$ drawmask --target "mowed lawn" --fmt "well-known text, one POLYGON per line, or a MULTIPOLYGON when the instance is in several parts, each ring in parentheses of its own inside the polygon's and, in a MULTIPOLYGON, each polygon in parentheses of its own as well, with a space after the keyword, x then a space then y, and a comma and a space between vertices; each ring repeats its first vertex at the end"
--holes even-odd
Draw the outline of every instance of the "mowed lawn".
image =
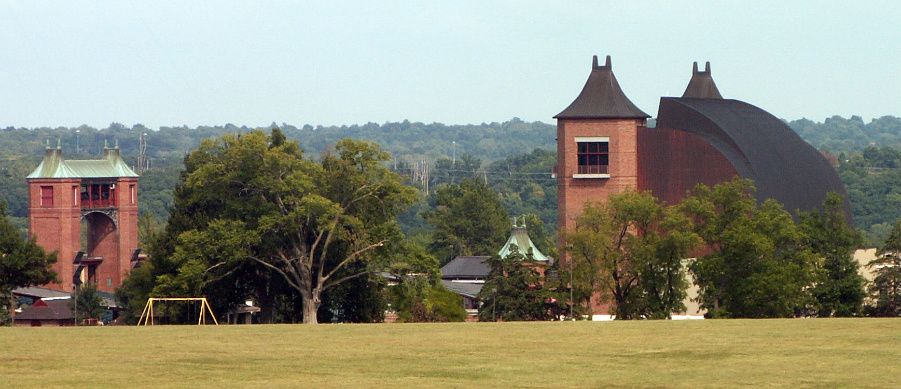
POLYGON ((728 320, 684 321, 404 324, 335 325, 195 326, 47 328, 0 328, 0 388, 89 387, 397 387, 723 387, 746 386, 785 387, 901 387, 901 319, 798 319, 794 320, 728 320))

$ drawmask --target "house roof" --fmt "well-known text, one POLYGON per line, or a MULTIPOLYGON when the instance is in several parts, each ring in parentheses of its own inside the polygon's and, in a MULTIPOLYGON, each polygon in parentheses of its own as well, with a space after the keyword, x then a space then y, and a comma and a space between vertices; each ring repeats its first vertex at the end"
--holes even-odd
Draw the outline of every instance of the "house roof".
MULTIPOLYGON (((819 209, 829 191, 845 195, 845 189, 835 170, 819 152, 800 138, 786 123, 760 108, 739 100, 707 98, 679 98, 663 97, 660 102, 656 127, 682 130, 699 136, 725 156, 734 167, 739 175, 753 180, 757 190, 754 195, 760 201, 772 198, 780 201, 790 213, 797 210, 808 211, 819 209)), ((846 214, 850 215, 848 204, 846 199, 846 214)))
POLYGON ((705 71, 699 71, 697 62, 693 62, 692 76, 682 96, 684 98, 704 98, 723 99, 711 75, 710 62, 705 62, 705 71))
POLYGON ((26 296, 34 298, 50 298, 69 297, 71 293, 40 287, 33 286, 31 287, 23 287, 17 288, 13 290, 13 294, 21 296, 26 296))
POLYGON ((521 226, 514 226, 511 232, 511 235, 498 253, 499 258, 505 258, 511 253, 514 245, 517 247, 518 251, 526 256, 530 254, 535 261, 549 261, 552 259, 542 253, 532 241, 529 236, 525 225, 521 226))
POLYGON ((136 173, 129 167, 121 157, 118 147, 114 148, 105 147, 103 158, 98 160, 64 160, 60 145, 55 149, 47 147, 43 160, 33 172, 27 176, 27 179, 56 178, 103 178, 126 177, 139 177, 136 173))
POLYGON ((604 66, 599 66, 597 56, 593 56, 592 68, 588 78, 582 90, 576 99, 565 109, 553 118, 559 119, 596 119, 627 118, 644 119, 651 117, 641 110, 630 101, 621 88, 612 70, 611 59, 608 54, 604 66))
POLYGON ((447 280, 442 280, 442 283, 445 288, 453 292, 466 297, 474 298, 478 298, 478 295, 484 284, 480 283, 475 283, 455 282, 447 280))
POLYGON ((470 279, 482 279, 486 278, 490 271, 490 267, 487 261, 490 257, 488 256, 458 256, 442 267, 441 270, 442 278, 447 279, 461 278, 470 279))
POLYGON ((14 320, 74 320, 74 315, 69 305, 70 299, 65 299, 43 299, 39 300, 34 304, 23 309, 23 311, 15 316, 14 320))
MULTIPOLYGON (((13 294, 21 296, 26 296, 38 299, 66 299, 71 297, 71 293, 67 292, 40 287, 25 287, 13 289, 13 294)), ((96 291, 102 301, 102 305, 109 308, 118 308, 118 305, 116 301, 115 294, 102 291, 96 291)))

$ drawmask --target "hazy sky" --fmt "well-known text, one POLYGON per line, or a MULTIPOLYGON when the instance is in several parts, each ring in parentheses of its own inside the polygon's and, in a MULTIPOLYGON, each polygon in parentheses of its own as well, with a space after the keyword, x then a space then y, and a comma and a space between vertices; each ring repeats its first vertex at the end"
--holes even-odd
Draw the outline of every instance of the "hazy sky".
POLYGON ((613 55, 613 69, 627 95, 642 109, 655 116, 660 95, 681 95, 690 76, 692 61, 711 61, 714 78, 724 96, 753 103, 785 119, 807 118, 819 121, 831 115, 874 117, 901 114, 901 2, 722 1, 700 2, 588 1, 407 1, 312 2, 234 1, 49 2, 0 0, 0 126, 106 126, 112 121, 149 126, 215 124, 266 125, 274 121, 296 124, 345 124, 407 120, 461 124, 508 120, 513 117, 549 122, 577 96, 589 72, 591 55, 613 55))

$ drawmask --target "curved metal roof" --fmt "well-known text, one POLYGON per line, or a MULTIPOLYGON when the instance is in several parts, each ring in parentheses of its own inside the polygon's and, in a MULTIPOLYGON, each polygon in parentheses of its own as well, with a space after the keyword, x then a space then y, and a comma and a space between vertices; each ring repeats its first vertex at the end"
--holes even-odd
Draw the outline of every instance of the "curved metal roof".
MULTIPOLYGON (((698 135, 721 152, 730 162, 741 176, 752 179, 757 189, 755 196, 761 201, 770 198, 778 200, 792 213, 797 210, 808 211, 818 209, 822 204, 827 193, 831 191, 841 194, 847 198, 845 189, 836 172, 826 159, 815 149, 800 138, 786 123, 758 107, 738 100, 703 98, 665 98, 661 98, 657 122, 657 127, 678 129, 698 135)), ((846 214, 850 215, 848 204, 846 198, 846 214)))
POLYGON ((608 54, 604 66, 599 66, 597 56, 593 56, 592 70, 580 94, 567 108, 555 116, 556 119, 599 119, 626 118, 645 119, 651 117, 631 102, 624 93, 612 71, 611 59, 608 54))

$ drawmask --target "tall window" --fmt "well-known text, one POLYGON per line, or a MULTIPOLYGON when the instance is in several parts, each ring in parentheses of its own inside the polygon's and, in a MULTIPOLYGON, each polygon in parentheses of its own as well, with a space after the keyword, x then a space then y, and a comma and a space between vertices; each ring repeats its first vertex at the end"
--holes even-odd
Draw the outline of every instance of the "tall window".
POLYGON ((609 158, 609 141, 577 141, 578 174, 608 174, 609 158))
POLYGON ((41 201, 40 203, 42 207, 53 207, 53 186, 41 186, 41 201))
POLYGON ((136 187, 134 184, 130 184, 129 187, 130 200, 130 204, 135 204, 136 202, 136 187))

